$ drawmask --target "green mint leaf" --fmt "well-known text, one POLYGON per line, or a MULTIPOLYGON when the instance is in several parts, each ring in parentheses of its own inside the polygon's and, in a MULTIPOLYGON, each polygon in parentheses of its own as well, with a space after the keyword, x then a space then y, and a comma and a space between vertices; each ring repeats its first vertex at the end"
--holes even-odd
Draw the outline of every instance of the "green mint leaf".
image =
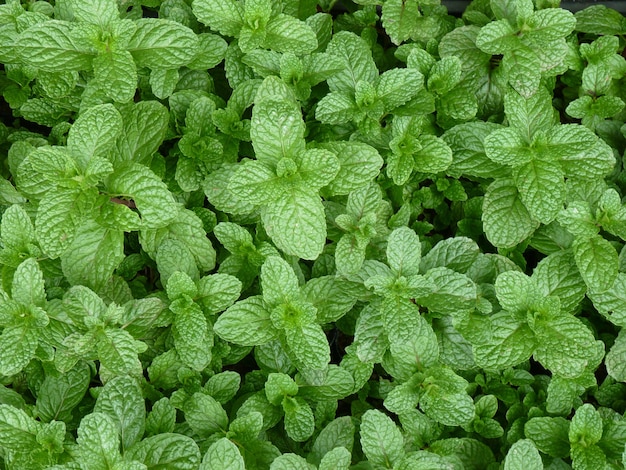
POLYGON ((112 373, 122 375, 141 367, 138 357, 138 353, 146 351, 146 344, 135 340, 127 331, 116 328, 107 328, 98 335, 96 349, 100 360, 103 366, 112 373))
POLYGON ((270 470, 288 470, 296 468, 309 469, 310 467, 305 459, 296 454, 292 453, 286 453, 281 455, 274 460, 270 466, 270 470))
POLYGON ((255 150, 255 156, 260 161, 275 165, 280 159, 285 157, 292 158, 304 151, 304 132, 305 128, 300 109, 296 104, 285 100, 263 100, 254 105, 252 117, 251 136, 255 150))
POLYGON ((127 164, 118 169, 107 180, 106 184, 109 192, 118 196, 132 199, 141 213, 143 226, 147 228, 159 228, 168 225, 176 216, 179 211, 178 206, 165 184, 148 168, 138 164, 127 164))
POLYGON ((175 241, 183 245, 191 255, 195 264, 200 271, 208 271, 214 268, 216 255, 211 243, 207 238, 202 221, 196 214, 191 211, 184 209, 179 209, 177 213, 173 215, 177 217, 167 225, 160 228, 145 228, 140 231, 139 238, 143 249, 152 257, 156 258, 159 251, 163 244, 168 241, 175 241))
POLYGON ((421 258, 420 271, 425 272, 436 267, 446 267, 460 273, 465 273, 469 269, 479 256, 479 249, 476 242, 466 237, 455 237, 440 241, 425 255, 421 258))
POLYGON ((141 390, 136 380, 130 377, 120 376, 112 379, 105 384, 99 395, 94 408, 94 412, 106 414, 116 425, 121 439, 122 449, 128 449, 142 437, 145 429, 145 405, 141 390))
POLYGON ((193 59, 199 50, 197 37, 192 30, 176 22, 163 19, 143 18, 135 21, 136 28, 126 47, 130 52, 138 67, 174 69, 185 65, 193 59))
POLYGON ((392 69, 380 75, 376 86, 377 96, 383 103, 386 109, 391 110, 404 104, 416 96, 423 86, 423 76, 417 71, 410 69, 392 69))
POLYGON ((515 34, 515 30, 507 20, 499 19, 499 20, 491 22, 481 28, 476 38, 476 45, 480 50, 489 54, 501 54, 509 52, 518 48, 520 44, 519 39, 515 34))
POLYGON ((618 35, 623 34, 626 29, 626 22, 623 16, 617 11, 604 5, 593 5, 580 11, 576 12, 575 16, 576 22, 576 30, 580 32, 603 35, 618 35))
POLYGON ((211 347, 213 342, 209 332, 209 327, 206 318, 198 305, 192 302, 187 301, 183 298, 173 302, 169 307, 176 315, 173 325, 172 333, 176 349, 183 363, 192 369, 200 371, 204 369, 211 361, 211 347))
POLYGON ((180 77, 177 69, 166 69, 154 68, 150 74, 150 85, 155 96, 160 99, 165 99, 173 94, 180 77))
POLYGON ((507 453, 504 464, 504 470, 540 470, 544 468, 539 452, 531 440, 526 439, 522 439, 513 444, 507 453))
POLYGON ((357 104, 351 96, 340 92, 331 92, 324 96, 319 102, 316 108, 315 113, 316 119, 323 123, 333 125, 344 124, 350 122, 357 116, 359 112, 357 104))
POLYGON ((8 449, 14 452, 30 452, 39 447, 36 440, 36 437, 40 429, 41 425, 31 417, 24 411, 3 403, 0 406, 0 442, 4 448, 8 449))
POLYGON ((500 312, 490 317, 490 323, 492 334, 487 341, 473 345, 474 357, 477 365, 488 370, 502 370, 516 365, 530 358, 536 348, 537 343, 532 330, 524 323, 516 321, 508 312, 500 312))
POLYGON ((13 300, 25 306, 31 306, 44 307, 46 303, 46 296, 44 288, 44 277, 38 264, 34 258, 28 258, 19 265, 15 271, 13 278, 13 282, 11 290, 11 296, 13 300))
POLYGON ((510 165, 515 167, 526 164, 532 160, 533 156, 532 150, 523 135, 516 128, 505 128, 498 129, 485 137, 484 142, 485 153, 490 160, 500 165, 510 165))
POLYGON ((130 162, 149 164, 153 154, 163 142, 168 127, 169 115, 167 108, 157 101, 142 101, 136 104, 129 104, 119 108, 123 121, 123 128, 116 142, 117 151, 111 160, 115 163, 130 162))
POLYGON ((261 215, 266 231, 278 248, 290 255, 294 255, 304 259, 312 260, 317 258, 323 249, 326 238, 326 228, 324 210, 320 197, 297 189, 282 197, 276 202, 265 207, 261 215))
POLYGON ((105 228, 92 221, 86 221, 76 230, 74 239, 61 258, 63 272, 69 282, 75 285, 81 284, 97 291, 107 283, 116 269, 124 258, 124 239, 123 232, 105 228))
POLYGON ((174 470, 186 470, 198 468, 200 464, 201 455, 198 446, 192 438, 176 433, 163 433, 144 439, 123 454, 126 459, 131 459, 142 463, 148 468, 166 468, 174 470))
POLYGON ((192 6, 194 14, 200 21, 215 30, 226 36, 238 36, 244 21, 243 17, 244 11, 243 5, 239 2, 234 0, 223 1, 215 0, 194 0, 192 6))
POLYGON ((419 238, 415 232, 407 227, 395 229, 389 236, 386 254, 389 265, 395 272, 399 276, 411 276, 419 273, 419 269, 421 257, 421 244, 419 238))
POLYGON ((367 410, 361 419, 360 436, 361 445, 364 453, 370 462, 376 465, 390 468, 404 456, 403 442, 404 442, 401 432, 392 420, 383 413, 377 410, 367 410))
POLYGON ((626 376, 626 369, 624 359, 626 355, 626 336, 620 332, 609 352, 606 354, 605 362, 608 374, 616 380, 623 381, 626 376))
POLYGON ((323 324, 336 321, 351 310, 357 299, 356 292, 352 284, 335 276, 324 276, 316 278, 310 279, 302 289, 302 293, 309 303, 317 309, 317 314, 316 318, 318 323, 323 324))
POLYGON ((226 438, 221 438, 211 445, 204 456, 201 464, 200 465, 200 470, 220 470, 226 468, 236 470, 244 470, 245 467, 243 458, 236 445, 226 438))
POLYGON ((540 291, 533 279, 518 271, 507 271, 498 275, 495 284, 496 295, 499 302, 503 309, 513 313, 524 312, 541 299, 540 291))
POLYGON ((131 55, 127 50, 114 50, 107 54, 101 54, 94 58, 93 63, 95 78, 94 82, 107 97, 117 102, 125 103, 130 102, 135 94, 138 79, 136 67, 131 55))
POLYGON ((65 191, 52 191, 41 201, 39 207, 35 225, 35 229, 39 245, 43 247, 46 254, 52 258, 56 258, 62 254, 69 246, 73 240, 77 229, 79 207, 76 207, 80 197, 80 192, 73 190, 65 191))
POLYGON ((530 236, 540 224, 534 219, 522 202, 518 190, 511 179, 500 179, 488 186, 483 205, 483 222, 485 232, 489 241, 497 247, 510 248, 520 243, 530 236))
POLYGON ((260 296, 255 297, 250 297, 236 303, 225 311, 218 319, 214 326, 214 332, 223 339, 237 344, 250 346, 264 344, 276 338, 278 334, 270 319, 270 312, 267 305, 260 296))
POLYGON ((57 72, 90 70, 95 51, 85 45, 73 32, 71 23, 58 20, 51 20, 28 28, 19 35, 17 49, 20 59, 27 64, 49 72, 57 72))
POLYGON ((314 417, 313 412, 310 407, 305 401, 298 397, 293 398, 287 397, 281 402, 285 413, 284 420, 285 431, 290 438, 297 442, 305 441, 314 433, 314 417))
POLYGON ((354 441, 355 427, 349 416, 334 419, 325 426, 320 432, 316 438, 308 458, 312 462, 319 465, 323 460, 324 456, 334 449, 340 448, 344 448, 350 451, 352 450, 354 441))
POLYGON ((110 23, 119 19, 119 11, 116 2, 109 0, 100 0, 86 4, 75 0, 71 0, 67 3, 75 20, 82 22, 105 26, 110 23))
POLYGON ((586 293, 586 286, 578 270, 573 256, 571 252, 561 251, 552 254, 540 261, 533 272, 532 278, 541 292, 543 296, 555 295, 559 297, 561 303, 561 307, 564 311, 573 312, 581 301, 586 293))
POLYGON ((302 179, 302 184, 312 189, 319 189, 329 184, 334 179, 338 172, 340 167, 337 157, 330 151, 323 149, 309 149, 302 153, 296 160, 298 167, 298 173, 302 179))
POLYGON ((40 392, 37 397, 36 406, 38 416, 45 422, 49 422, 55 419, 62 421, 67 421, 71 419, 72 410, 81 402, 87 391, 91 380, 91 373, 86 363, 81 362, 65 374, 53 375, 47 375, 41 385, 40 392))
POLYGON ((226 413, 219 403, 212 397, 201 392, 197 392, 185 402, 184 407, 185 418, 190 427, 194 432, 203 437, 207 437, 215 433, 222 431, 226 431, 228 424, 228 417, 226 413))
POLYGON ((571 421, 569 429, 569 440, 572 445, 580 445, 584 447, 590 446, 599 442, 602 437, 603 423, 600 415, 591 404, 584 404, 576 410, 575 414, 571 421))
POLYGON ((303 325, 286 328, 284 336, 295 361, 301 368, 312 371, 321 370, 325 370, 330 361, 330 348, 326 337, 321 327, 316 324, 303 324, 303 325))
POLYGON ((97 157, 106 157, 110 151, 114 148, 115 142, 122 130, 122 118, 119 112, 110 104, 105 104, 90 108, 79 116, 72 126, 68 134, 67 141, 67 148, 70 154, 74 156, 79 163, 86 166, 88 162, 97 157))
POLYGON ((399 45, 416 34, 419 21, 422 15, 419 9, 419 3, 413 0, 406 2, 399 0, 386 1, 383 5, 381 19, 384 28, 394 44, 399 45))
POLYGON ((329 150, 334 153, 339 161, 339 169, 335 177, 325 189, 335 195, 346 195, 353 191, 366 187, 378 174, 383 164, 383 159, 377 150, 373 147, 364 143, 357 142, 337 141, 321 144, 320 147, 329 150))
POLYGON ((575 260, 581 275, 590 291, 597 292, 604 292, 611 288, 617 276, 618 264, 618 258, 617 253, 611 244, 605 239, 597 235, 589 238, 576 238, 572 246, 575 260))
POLYGON ((530 47, 524 45, 509 52, 504 56, 502 64, 503 69, 508 76, 508 80, 515 91, 525 98, 530 98, 537 93, 540 88, 541 72, 541 61, 530 47))
POLYGON ((348 470, 350 466, 351 458, 350 450, 349 452, 345 447, 337 447, 325 454, 321 461, 319 465, 319 470, 348 470))
POLYGON ((337 57, 343 61, 345 68, 327 80, 331 92, 336 92, 353 93, 359 80, 371 82, 375 80, 378 75, 376 66, 372 58, 371 51, 366 42, 358 36, 353 33, 343 31, 334 35, 327 47, 326 52, 337 57))
POLYGON ((600 362, 604 354, 604 345, 600 342, 596 341, 591 331, 577 318, 568 314, 558 314, 558 316, 549 319, 537 318, 532 326, 537 340, 537 346, 534 352, 534 357, 552 372, 563 377, 575 378, 581 375, 587 367, 594 366, 600 362))
POLYGON ((588 296, 593 302, 595 308, 615 325, 622 326, 626 323, 626 298, 624 298, 624 294, 626 286, 626 276, 622 273, 618 273, 614 284, 608 290, 600 292, 588 292, 588 296))
POLYGON ((318 46, 317 37, 312 28, 304 22, 285 14, 279 14, 268 22, 266 31, 266 35, 264 43, 265 47, 269 48, 278 52, 290 52, 298 55, 302 55, 310 53, 316 50, 318 46))
POLYGON ((355 336, 356 352, 359 359, 363 362, 380 362, 389 345, 383 322, 382 310, 377 305, 369 304, 362 309, 356 323, 355 330, 355 336))
POLYGON ((223 311, 232 305, 239 297, 242 287, 242 283, 236 277, 226 274, 214 274, 201 278, 198 284, 198 297, 194 299, 202 308, 205 313, 214 314, 223 311))
POLYGON ((106 414, 94 412, 84 417, 81 421, 78 430, 77 445, 78 443, 77 455, 83 465, 87 465, 95 470, 106 470, 112 468, 121 458, 119 450, 119 439, 116 425, 112 419, 106 414))
POLYGON ((556 458, 564 458, 569 455, 570 447, 568 434, 570 426, 570 422, 561 417, 534 417, 527 421, 524 427, 524 432, 527 438, 533 442, 539 451, 556 458))
POLYGON ((162 398, 154 403, 150 412, 146 417, 145 424, 146 436, 151 436, 163 433, 171 432, 174 430, 176 418, 176 410, 168 398, 162 398))
POLYGON ((263 300, 270 305, 275 305, 288 302, 299 297, 299 288, 297 278, 291 266, 281 258, 276 256, 272 256, 267 258, 261 269, 261 281, 263 289, 263 300))
POLYGON ((342 367, 330 364, 327 373, 322 383, 309 386, 300 384, 298 393, 302 398, 311 400, 320 401, 340 400, 351 394, 354 388, 354 380, 351 373, 342 367))

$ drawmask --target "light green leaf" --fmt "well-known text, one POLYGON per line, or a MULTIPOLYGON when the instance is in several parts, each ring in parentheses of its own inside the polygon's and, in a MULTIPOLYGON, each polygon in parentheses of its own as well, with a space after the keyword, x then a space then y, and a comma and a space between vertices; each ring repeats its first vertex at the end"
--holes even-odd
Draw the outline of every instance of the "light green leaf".
POLYGON ((127 105, 119 108, 123 121, 123 129, 116 142, 117 151, 111 160, 115 163, 128 162, 140 163, 148 165, 152 159, 152 155, 162 143, 168 128, 169 112, 165 106, 156 101, 140 101, 139 103, 127 105))
POLYGON ((109 192, 118 196, 132 199, 141 213, 143 226, 147 228, 158 228, 166 226, 178 215, 179 207, 165 184, 148 168, 142 165, 134 163, 130 163, 119 168, 107 180, 106 184, 109 192))
POLYGON ((530 98, 539 91, 541 76, 541 64, 538 57, 532 49, 526 46, 522 46, 510 51, 504 56, 502 64, 504 72, 508 77, 509 84, 524 98, 530 98))
POLYGON ((118 430, 121 441, 123 451, 130 448, 134 443, 138 442, 143 435, 145 426, 145 417, 146 413, 144 399, 143 395, 138 383, 135 379, 128 376, 118 376, 108 381, 99 393, 94 410, 94 412, 102 413, 108 416, 115 424, 118 430))
POLYGON ((324 208, 318 195, 306 193, 299 189, 295 189, 275 202, 265 207, 261 214, 264 227, 270 237, 277 247, 289 255, 294 255, 303 259, 312 260, 316 259, 322 251, 326 240, 326 228, 324 208))
POLYGON ((498 275, 495 284, 495 291, 498 301, 502 308, 514 314, 520 312, 525 312, 537 302, 543 299, 541 293, 534 279, 527 276, 524 273, 516 271, 506 271, 498 275))
POLYGON ((351 453, 344 447, 337 447, 325 454, 321 461, 319 465, 319 470, 349 470, 350 465, 351 461, 351 453))
POLYGON ((524 432, 527 438, 533 441, 539 451, 556 458, 564 458, 569 456, 570 446, 568 435, 570 425, 569 421, 561 417, 534 417, 527 421, 524 427, 524 432))
POLYGON ((527 33, 530 37, 541 37, 542 40, 556 40, 568 36, 574 29, 576 25, 576 19, 572 13, 565 9, 559 8, 536 10, 526 21, 526 25, 532 30, 527 33))
POLYGON ((7 376, 15 375, 28 365, 28 364, 35 355, 35 351, 39 342, 40 331, 34 324, 33 326, 32 321, 24 322, 19 325, 5 327, 0 336, 0 350, 3 351, 0 357, 0 374, 7 376))
POLYGON ((202 33, 197 35, 198 41, 198 52, 194 58, 190 62, 186 64, 186 67, 195 70, 206 70, 214 68, 217 65, 224 59, 228 45, 228 44, 221 36, 208 33, 202 33))
POLYGON ((438 267, 430 270, 425 274, 424 278, 430 285, 428 289, 430 292, 426 295, 420 295, 418 300, 420 305, 427 307, 431 311, 450 315, 458 314, 463 311, 473 309, 476 304, 477 294, 477 289, 475 284, 468 276, 456 272, 444 267, 438 267))
POLYGON ((315 401, 323 401, 340 400, 346 397, 352 393, 354 388, 354 380, 350 372, 344 368, 333 364, 330 364, 326 375, 322 383, 318 385, 313 385, 309 386, 305 384, 300 384, 297 392, 299 396, 305 399, 309 399, 315 401))
POLYGON ((291 266, 284 260, 277 256, 269 256, 266 260, 261 269, 261 280, 263 291, 263 300, 269 305, 275 305, 288 302, 295 299, 299 296, 299 291, 298 280, 291 266))
POLYGON ((623 16, 617 10, 610 8, 603 4, 593 5, 580 11, 577 11, 575 15, 576 21, 576 30, 581 32, 602 35, 618 35, 623 34, 626 30, 626 23, 623 16))
POLYGON ((515 35, 515 31, 507 20, 499 19, 500 20, 490 22, 481 28, 476 38, 476 46, 482 51, 493 55, 507 53, 518 47, 520 43, 519 38, 515 35))
POLYGON ((316 50, 318 46, 316 34, 310 26, 303 22, 289 15, 283 14, 279 14, 268 22, 266 29, 265 46, 278 52, 290 52, 298 55, 302 55, 310 53, 316 50))
POLYGON ((573 256, 571 252, 561 251, 552 254, 540 261, 533 271, 532 278, 540 290, 543 296, 555 295, 559 297, 562 310, 569 312, 574 312, 586 293, 586 286, 578 270, 573 256))
POLYGON ((598 235, 588 238, 576 238, 572 246, 575 260, 581 275, 590 291, 600 293, 606 291, 612 287, 618 274, 618 255, 613 246, 605 239, 598 235))
POLYGON ((425 272, 436 267, 446 267, 460 273, 465 273, 476 260, 480 253, 479 248, 475 241, 466 237, 456 237, 445 239, 437 243, 427 254, 422 257, 420 265, 420 271, 425 272))
POLYGON ((243 18, 244 10, 243 6, 239 1, 233 0, 221 1, 223 0, 194 0, 192 6, 194 15, 204 24, 226 36, 238 36, 244 22, 243 18))
POLYGON ((587 447, 599 442, 602 437, 603 424, 601 416, 592 404, 586 403, 579 407, 571 421, 569 429, 569 440, 572 445, 581 445, 587 447))
MULTIPOLYGON (((594 146, 583 151, 573 152, 561 156, 561 162, 564 172, 568 175, 574 175, 579 178, 587 180, 601 178, 610 173, 615 164, 615 159, 613 149, 605 142, 601 139, 597 139, 594 146)), ((556 141, 555 137, 551 137, 551 144, 556 141)))
POLYGON ((273 460, 269 468, 271 470, 311 470, 315 468, 308 464, 306 460, 302 457, 296 454, 292 453, 285 453, 273 460))
POLYGON ((535 336, 527 324, 515 321, 508 312, 500 312, 490 318, 491 333, 488 342, 480 344, 473 344, 474 357, 477 365, 487 370, 499 371, 508 367, 512 367, 530 358, 536 347, 535 336))
POLYGON ((320 147, 330 150, 336 155, 339 161, 340 168, 337 174, 327 187, 327 190, 336 195, 346 195, 353 191, 357 190, 369 185, 372 180, 377 176, 384 162, 378 151, 374 148, 364 143, 356 142, 337 141, 322 144, 320 147))
POLYGON ((184 407, 185 418, 191 429, 200 436, 205 438, 213 434, 221 431, 225 432, 228 426, 228 417, 226 413, 219 403, 212 397, 201 392, 196 392, 192 397, 185 402, 184 407))
POLYGON ((340 72, 328 78, 327 82, 332 93, 338 91, 350 94, 355 91, 357 82, 361 80, 369 82, 373 82, 378 75, 378 70, 373 60, 370 48, 364 40, 355 34, 347 31, 342 31, 333 35, 331 40, 327 47, 326 53, 336 56, 344 62, 345 68, 340 72))
POLYGON ((168 240, 174 240, 183 244, 189 251, 193 257, 198 268, 201 272, 208 271, 214 268, 216 255, 211 243, 207 237, 203 225, 202 221, 196 214, 189 210, 185 209, 179 209, 175 215, 177 217, 164 227, 155 229, 147 228, 140 231, 139 237, 142 247, 151 257, 155 257, 161 245, 168 240))
POLYGON ((121 458, 119 451, 119 438, 115 423, 108 415, 101 413, 92 413, 82 418, 78 431, 77 443, 78 445, 77 453, 82 465, 94 470, 110 470, 121 458))
POLYGON ((222 311, 231 306, 239 297, 242 287, 242 283, 236 277, 226 274, 212 274, 201 278, 198 284, 198 296, 194 299, 203 309, 204 313, 214 314, 222 311))
POLYGON ((183 298, 173 302, 170 308, 176 315, 172 329, 172 334, 177 352, 184 364, 194 370, 201 371, 208 366, 212 358, 211 349, 213 343, 213 339, 210 333, 206 318, 198 305, 183 298))
POLYGON ((326 124, 335 125, 348 123, 357 117, 358 113, 358 108, 353 98, 348 94, 340 92, 330 92, 320 99, 315 110, 315 118, 321 122, 326 124))
POLYGON ((444 171, 449 167, 453 160, 453 156, 452 151, 446 142, 438 137, 431 135, 422 135, 419 139, 421 147, 414 156, 414 169, 419 172, 428 173, 438 173, 444 171))
POLYGON ((594 307, 614 324, 621 327, 626 327, 626 274, 622 273, 618 273, 615 282, 608 290, 601 292, 588 292, 587 294, 593 302, 594 307))
POLYGON ((390 468, 404 456, 404 450, 403 446, 404 442, 401 432, 393 421, 385 414, 377 410, 368 410, 363 415, 361 420, 360 435, 361 445, 364 453, 372 464, 388 468, 390 468))
POLYGON ((15 452, 31 452, 40 446, 36 439, 42 425, 36 421, 24 411, 7 404, 2 403, 0 406, 0 445, 5 449, 15 452))
POLYGON ((513 444, 507 453, 504 463, 504 470, 543 470, 544 467, 539 452, 531 440, 525 439, 521 439, 513 444))
POLYGON ((35 230, 39 244, 47 255, 52 258, 56 258, 64 252, 69 246, 74 238, 80 210, 78 203, 81 194, 75 190, 65 190, 63 191, 50 191, 39 204, 37 216, 35 224, 35 230))
POLYGON ((495 181, 488 187, 484 198, 482 218, 484 230, 489 241, 497 247, 510 248, 520 243, 530 236, 540 224, 533 218, 522 202, 519 193, 512 180, 503 178, 495 181))
POLYGON ((304 324, 297 327, 289 328, 285 330, 284 337, 293 355, 292 359, 300 368, 310 370, 325 370, 330 361, 330 349, 327 338, 322 329, 318 324, 304 324))
POLYGON ((135 94, 138 79, 136 67, 131 55, 127 50, 113 50, 106 53, 102 53, 93 60, 93 64, 95 77, 95 82, 106 96, 117 102, 126 103, 131 101, 135 94))
POLYGON ((22 207, 21 205, 13 204, 6 209, 2 215, 2 222, 0 225, 0 238, 5 249, 20 252, 28 249, 28 244, 33 243, 35 238, 35 231, 30 217, 22 207))
POLYGON ((605 363, 608 374, 616 380, 622 382, 626 382, 626 333, 622 330, 621 330, 613 345, 607 354, 605 359, 605 363))
POLYGON ((214 326, 215 333, 225 340, 239 345, 250 346, 264 344, 276 338, 278 334, 270 319, 270 312, 268 307, 260 296, 246 298, 236 303, 225 311, 218 319, 214 326))
POLYGON ((410 38, 415 34, 418 27, 418 19, 422 17, 419 7, 419 3, 415 0, 404 1, 402 0, 389 0, 383 3, 381 19, 383 26, 394 44, 398 45, 410 38))
POLYGON ((281 402, 285 413, 284 420, 285 431, 290 438, 297 442, 303 442, 310 438, 314 431, 315 427, 315 421, 313 412, 308 404, 302 399, 298 397, 287 397, 281 402))
POLYGON ((16 270, 13 277, 13 283, 11 289, 11 296, 13 300, 25 306, 32 306, 44 307, 46 303, 46 296, 44 288, 44 276, 37 262, 34 258, 28 258, 19 265, 16 270))
POLYGON ((177 69, 168 69, 154 68, 150 74, 150 85, 155 96, 160 99, 165 99, 172 95, 178 83, 180 76, 177 69))
POLYGON ((273 200, 281 194, 280 180, 268 164, 258 161, 249 161, 237 164, 237 168, 228 181, 228 191, 244 202, 253 206, 265 204, 273 200))
POLYGON ((85 362, 80 362, 73 368, 64 374, 52 375, 46 375, 38 394, 36 404, 37 415, 45 422, 49 422, 53 420, 70 420, 72 415, 72 410, 81 402, 87 391, 91 380, 91 373, 88 366, 85 362))
POLYGON ((129 41, 127 47, 138 67, 143 67, 167 69, 176 69, 190 62, 195 56, 199 49, 198 39, 193 31, 180 23, 160 18, 142 18, 134 21, 136 29, 129 41))
POLYGON ((349 311, 354 305, 357 299, 355 290, 352 284, 340 278, 333 275, 311 278, 302 289, 302 293, 305 297, 317 310, 317 322, 321 324, 328 323, 336 321, 349 311))
POLYGON ((255 151, 255 155, 258 160, 267 164, 274 165, 282 158, 288 157, 293 158, 304 151, 305 146, 304 135, 305 128, 301 112, 297 104, 286 100, 267 99, 255 104, 253 111, 251 123, 251 136, 255 151))
POLYGON ((171 433, 163 433, 142 440, 125 453, 125 459, 130 459, 141 462, 149 469, 188 470, 195 470, 199 468, 201 456, 199 448, 193 439, 184 435, 171 433))
POLYGON ((146 347, 144 343, 137 341, 126 331, 116 327, 114 328, 107 328, 99 335, 96 347, 100 361, 105 368, 113 373, 122 375, 141 367, 138 357, 138 353, 145 351, 146 347))
POLYGON ((50 72, 59 72, 87 70, 91 68, 92 59, 96 52, 85 46, 84 42, 72 34, 72 23, 56 20, 51 20, 33 26, 22 32, 18 39, 17 48, 19 52, 19 58, 28 65, 50 72))
POLYGON ((604 344, 600 341, 596 341, 593 334, 579 319, 570 314, 562 313, 550 318, 537 317, 531 327, 535 334, 537 344, 534 354, 535 359, 552 372, 566 378, 574 378, 579 376, 589 367, 596 368, 604 355, 604 344))
POLYGON ((530 143, 536 132, 540 130, 546 132, 556 124, 555 119, 554 111, 550 94, 545 88, 541 88, 534 94, 528 98, 512 90, 506 93, 504 101, 506 114, 509 121, 509 126, 517 131, 530 143))
POLYGON ((485 153, 490 160, 501 165, 510 165, 516 167, 528 163, 533 158, 533 154, 528 142, 517 129, 509 127, 496 130, 484 138, 484 143, 485 153))
POLYGON ((76 231, 74 239, 61 258, 63 273, 72 285, 82 284, 97 291, 107 283, 116 269, 124 258, 124 232, 108 229, 91 220, 86 220, 76 231))
POLYGON ((421 244, 418 235, 411 229, 407 227, 402 227, 394 230, 389 236, 386 253, 389 266, 395 271, 397 275, 407 276, 411 276, 419 273, 419 269, 421 257, 421 244))
POLYGON ((315 464, 319 464, 325 455, 336 448, 342 447, 350 451, 352 450, 354 441, 355 427, 350 417, 346 416, 334 419, 330 422, 320 431, 315 440, 311 449, 308 459, 315 464))
POLYGON ((369 303, 363 308, 357 318, 355 329, 355 337, 354 341, 358 358, 363 362, 380 362, 389 345, 386 333, 384 328, 382 310, 379 305, 369 303))
POLYGON ((115 142, 122 130, 122 119, 120 113, 110 103, 91 107, 79 116, 72 126, 68 134, 67 141, 67 147, 69 152, 84 166, 94 158, 107 156, 108 152, 114 148, 115 142))
POLYGON ((231 400, 236 394, 239 389, 241 382, 241 377, 237 372, 225 370, 227 371, 220 372, 214 375, 208 380, 204 387, 205 390, 221 404, 225 404, 231 400))
POLYGON ((323 149, 309 149, 302 153, 296 160, 298 164, 298 173, 302 179, 302 185, 307 188, 314 189, 318 189, 330 184, 339 171, 340 167, 339 162, 335 154, 330 151, 323 149))
POLYGON ((404 104, 416 96, 423 87, 423 77, 421 73, 414 69, 402 68, 395 68, 385 72, 379 77, 376 88, 377 94, 377 98, 383 102, 386 110, 391 110, 404 104))
POLYGON ((225 469, 240 470, 245 470, 244 461, 236 445, 234 444, 228 439, 224 437, 218 440, 210 446, 206 453, 200 466, 200 470, 221 470, 225 469))

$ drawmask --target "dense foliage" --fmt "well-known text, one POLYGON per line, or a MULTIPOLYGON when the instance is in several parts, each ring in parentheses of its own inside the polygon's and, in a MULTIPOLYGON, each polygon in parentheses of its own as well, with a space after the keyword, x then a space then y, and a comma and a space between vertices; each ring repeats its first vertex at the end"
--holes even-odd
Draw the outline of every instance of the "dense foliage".
POLYGON ((98 0, 8 1, 0 6, 0 87, 4 117, 0 137, 3 161, 0 185, 0 469, 334 470, 557 469, 595 470, 623 468, 626 456, 626 232, 624 152, 626 147, 626 18, 601 4, 572 14, 552 0, 474 0, 460 18, 451 16, 438 0, 98 0))

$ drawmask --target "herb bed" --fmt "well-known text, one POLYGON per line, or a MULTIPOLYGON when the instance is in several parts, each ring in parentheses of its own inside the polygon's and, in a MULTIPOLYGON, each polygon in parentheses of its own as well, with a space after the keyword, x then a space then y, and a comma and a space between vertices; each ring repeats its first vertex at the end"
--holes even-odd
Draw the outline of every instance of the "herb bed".
POLYGON ((0 188, 0 469, 344 470, 523 469, 620 469, 626 464, 626 261, 625 152, 626 146, 626 18, 617 10, 598 4, 570 12, 551 0, 475 0, 453 14, 436 0, 321 0, 58 0, 54 2, 8 0, 0 6, 0 61, 2 178, 0 188))

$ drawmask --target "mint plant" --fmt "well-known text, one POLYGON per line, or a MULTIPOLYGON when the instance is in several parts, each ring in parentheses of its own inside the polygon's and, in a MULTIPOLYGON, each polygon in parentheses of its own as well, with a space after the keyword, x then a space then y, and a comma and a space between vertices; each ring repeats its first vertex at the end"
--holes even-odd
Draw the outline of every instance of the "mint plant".
POLYGON ((8 0, 0 6, 0 104, 5 118, 1 124, 0 233, 0 469, 346 470, 355 469, 617 469, 626 466, 626 297, 626 217, 623 161, 626 148, 626 20, 620 12, 599 4, 571 13, 552 0, 473 0, 462 15, 452 16, 440 1, 388 0, 160 0, 30 1, 8 0))

